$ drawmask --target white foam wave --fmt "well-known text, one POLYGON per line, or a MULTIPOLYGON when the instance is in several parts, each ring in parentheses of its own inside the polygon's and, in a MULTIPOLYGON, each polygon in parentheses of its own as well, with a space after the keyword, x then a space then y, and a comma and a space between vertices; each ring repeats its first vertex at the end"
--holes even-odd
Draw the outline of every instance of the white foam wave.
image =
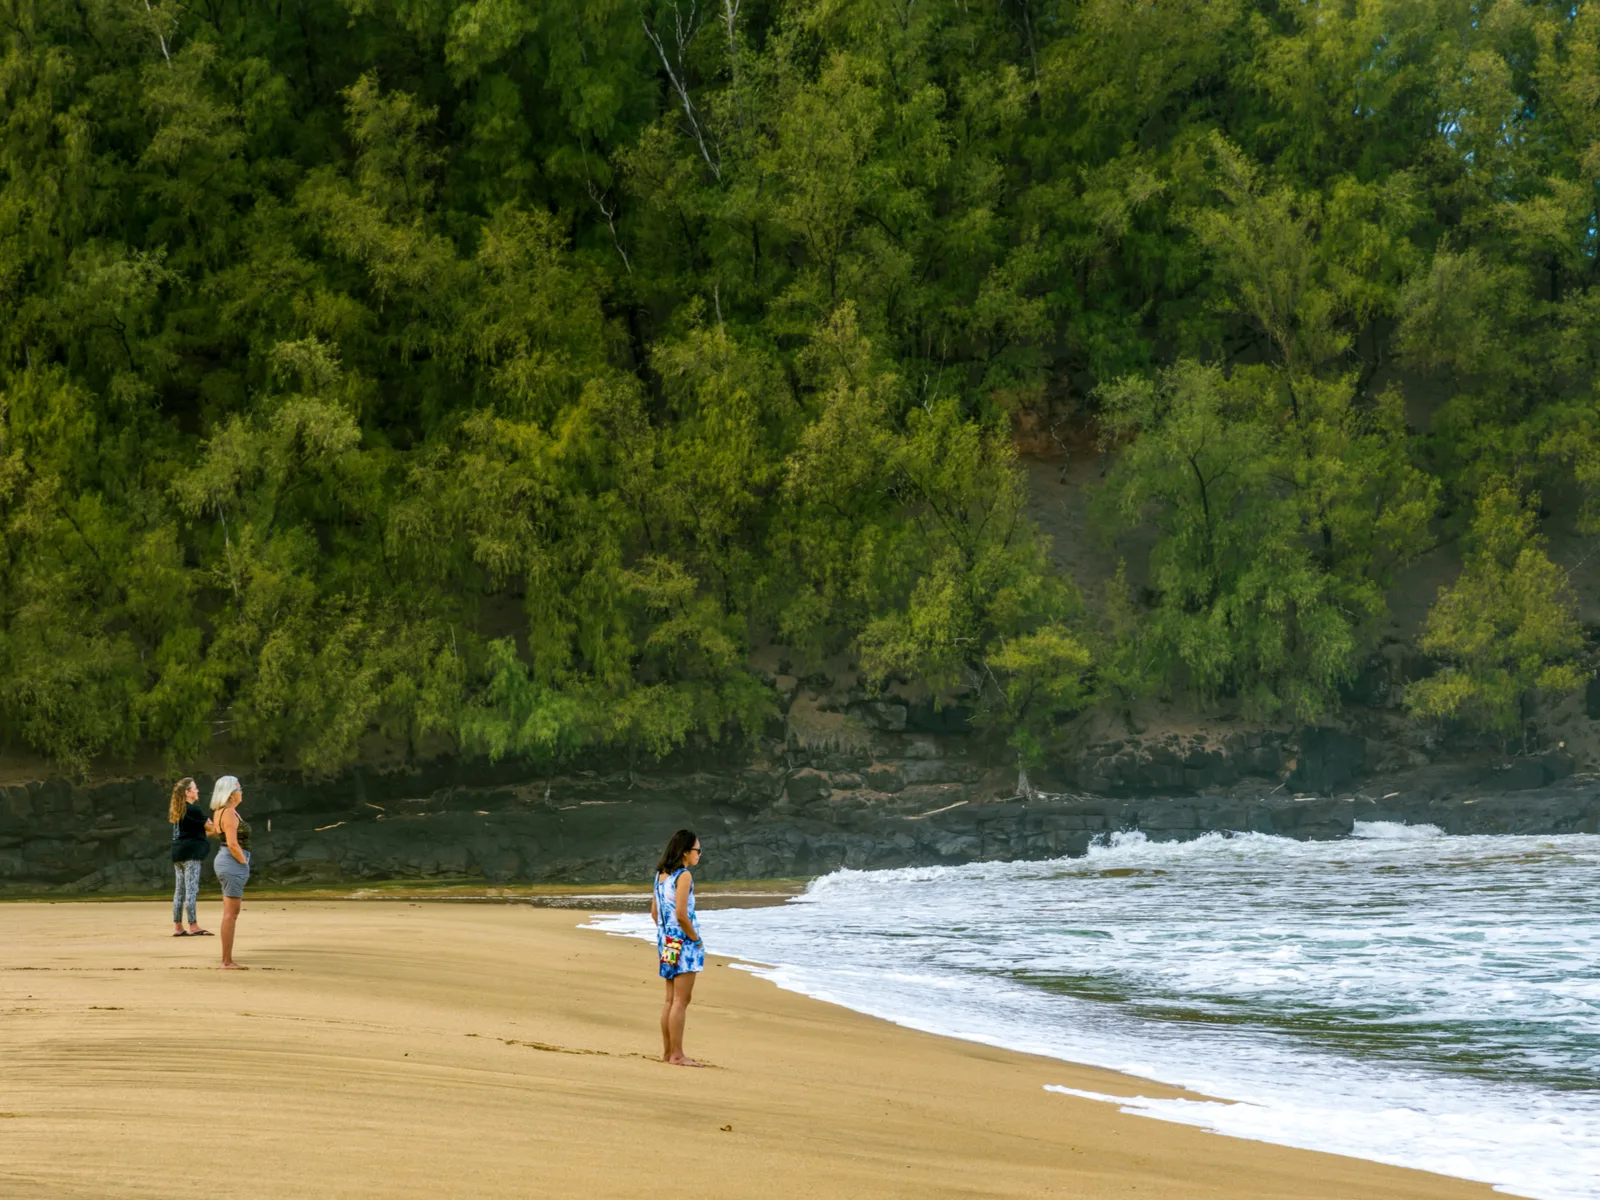
POLYGON ((1569 1163, 1551 1164, 1550 1170, 1525 1162, 1510 1179, 1504 1171, 1485 1170, 1482 1152, 1485 1142, 1505 1142, 1506 1132, 1498 1115, 1486 1112, 1439 1114, 1399 1105, 1365 1111, 1282 1098, 1269 1105, 1246 1103, 1110 1095, 1057 1085, 1045 1085, 1045 1091, 1118 1105, 1122 1112, 1199 1127, 1224 1135, 1314 1150, 1326 1150, 1330 1141, 1369 1148, 1361 1157, 1411 1169, 1423 1165, 1436 1173, 1489 1183, 1498 1191, 1545 1200, 1591 1200, 1593 1187, 1573 1183, 1571 1167, 1579 1163, 1588 1133, 1557 1117, 1553 1121, 1555 1138, 1540 1138, 1539 1152, 1551 1149, 1551 1141, 1569 1141, 1575 1156, 1569 1163))
POLYGON ((1430 824, 1410 825, 1397 822, 1376 821, 1372 822, 1354 822, 1352 837, 1371 840, 1429 840, 1448 836, 1440 827, 1430 824))
MULTIPOLYGON (((831 874, 784 907, 703 913, 710 948, 768 965, 751 968, 780 986, 929 1032, 1120 1070, 1237 1103, 1111 1098, 1131 1111, 1238 1136, 1346 1154, 1475 1179, 1542 1200, 1600 1200, 1600 838, 1448 838, 1434 829, 1374 823, 1346 842, 1302 843, 1260 834, 1213 835, 1185 843, 1157 843, 1132 832, 1108 836, 1083 859, 831 874)), ((611 932, 650 937, 648 917, 620 915, 592 923, 611 932)))

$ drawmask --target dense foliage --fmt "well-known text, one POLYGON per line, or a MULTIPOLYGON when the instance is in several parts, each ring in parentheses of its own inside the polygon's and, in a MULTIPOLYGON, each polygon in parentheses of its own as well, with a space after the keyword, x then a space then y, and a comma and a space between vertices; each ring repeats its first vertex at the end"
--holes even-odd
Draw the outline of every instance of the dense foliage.
POLYGON ((1406 700, 1413 709, 1430 716, 1461 717, 1508 735, 1522 727, 1522 699, 1535 688, 1557 693, 1578 688, 1584 676, 1572 661, 1582 648, 1582 636, 1572 615, 1565 575, 1546 557, 1531 514, 1514 491, 1502 481, 1495 481, 1481 498, 1470 532, 1465 567, 1456 585, 1442 592, 1420 640, 1422 649, 1444 660, 1444 670, 1411 686, 1406 700))
MULTIPOLYGON (((778 643, 798 664, 849 651, 873 680, 918 679, 946 698, 962 693, 1028 756, 1058 717, 1105 693, 1174 685, 1309 717, 1326 708, 1373 642, 1393 570, 1469 518, 1532 533, 1531 492, 1600 484, 1596 423, 1600 15, 1594 7, 1500 0, 1173 0, 53 0, 0 0, 0 729, 68 763, 152 744, 181 759, 217 736, 321 770, 351 760, 368 732, 539 756, 603 745, 647 753, 762 729, 775 695, 747 666, 752 647, 778 643), (1084 613, 1028 521, 1009 428, 1018 410, 1075 407, 1115 456, 1100 514, 1108 532, 1154 526, 1148 588, 1084 613)), ((1489 527, 1427 636, 1459 669, 1417 702, 1426 710, 1502 721, 1507 689, 1559 682, 1576 646, 1554 570, 1532 539, 1512 555, 1489 527), (1509 578, 1529 594, 1522 616, 1474 614, 1509 578), (1529 627, 1510 663, 1474 630, 1529 627)))

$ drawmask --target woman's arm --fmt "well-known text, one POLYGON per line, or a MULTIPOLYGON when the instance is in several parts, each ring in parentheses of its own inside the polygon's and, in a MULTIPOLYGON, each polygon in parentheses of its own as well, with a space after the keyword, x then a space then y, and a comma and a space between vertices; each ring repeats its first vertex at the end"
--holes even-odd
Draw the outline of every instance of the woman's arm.
POLYGON ((226 846, 230 854, 238 863, 243 864, 247 862, 244 852, 237 842, 238 815, 230 808, 223 813, 220 819, 221 830, 226 840, 226 846))
POLYGON ((650 909, 653 925, 659 927, 661 923, 655 893, 653 888, 650 909))
POLYGON ((688 912, 688 899, 692 883, 692 876, 685 870, 679 875, 676 885, 675 908, 679 926, 685 931, 685 935, 692 941, 700 941, 697 929, 691 924, 688 912))

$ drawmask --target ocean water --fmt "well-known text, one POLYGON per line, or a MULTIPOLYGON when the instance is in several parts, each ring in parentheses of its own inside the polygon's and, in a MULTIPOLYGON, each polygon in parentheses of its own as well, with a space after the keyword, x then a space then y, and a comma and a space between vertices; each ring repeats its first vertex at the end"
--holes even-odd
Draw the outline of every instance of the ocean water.
MULTIPOLYGON (((1138 833, 1113 835, 1085 858, 827 875, 783 906, 702 913, 708 949, 745 959, 780 986, 918 1029, 1118 1070, 1199 1091, 1217 1102, 1095 1095, 1137 1113, 1245 1138, 1328 1151, 1488 1182, 1508 1193, 1548 1200, 1600 1199, 1600 837, 1446 837, 1434 828, 1371 824, 1339 842, 1304 843, 1257 834, 1211 835, 1187 843, 1151 843, 1138 833)), ((597 917, 596 928, 652 937, 647 914, 597 917)))

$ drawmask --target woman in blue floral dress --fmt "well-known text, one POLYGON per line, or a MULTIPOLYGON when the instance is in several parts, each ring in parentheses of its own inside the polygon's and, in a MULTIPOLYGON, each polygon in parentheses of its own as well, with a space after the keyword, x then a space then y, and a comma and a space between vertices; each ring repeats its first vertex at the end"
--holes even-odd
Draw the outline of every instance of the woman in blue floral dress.
POLYGON ((664 1061, 674 1065, 699 1066, 682 1051, 687 1008, 691 1000, 696 976, 704 969, 704 950, 697 924, 692 869, 700 862, 701 848, 694 832, 680 829, 672 836, 656 868, 651 909, 657 933, 659 974, 665 981, 666 992, 661 1017, 664 1061))

